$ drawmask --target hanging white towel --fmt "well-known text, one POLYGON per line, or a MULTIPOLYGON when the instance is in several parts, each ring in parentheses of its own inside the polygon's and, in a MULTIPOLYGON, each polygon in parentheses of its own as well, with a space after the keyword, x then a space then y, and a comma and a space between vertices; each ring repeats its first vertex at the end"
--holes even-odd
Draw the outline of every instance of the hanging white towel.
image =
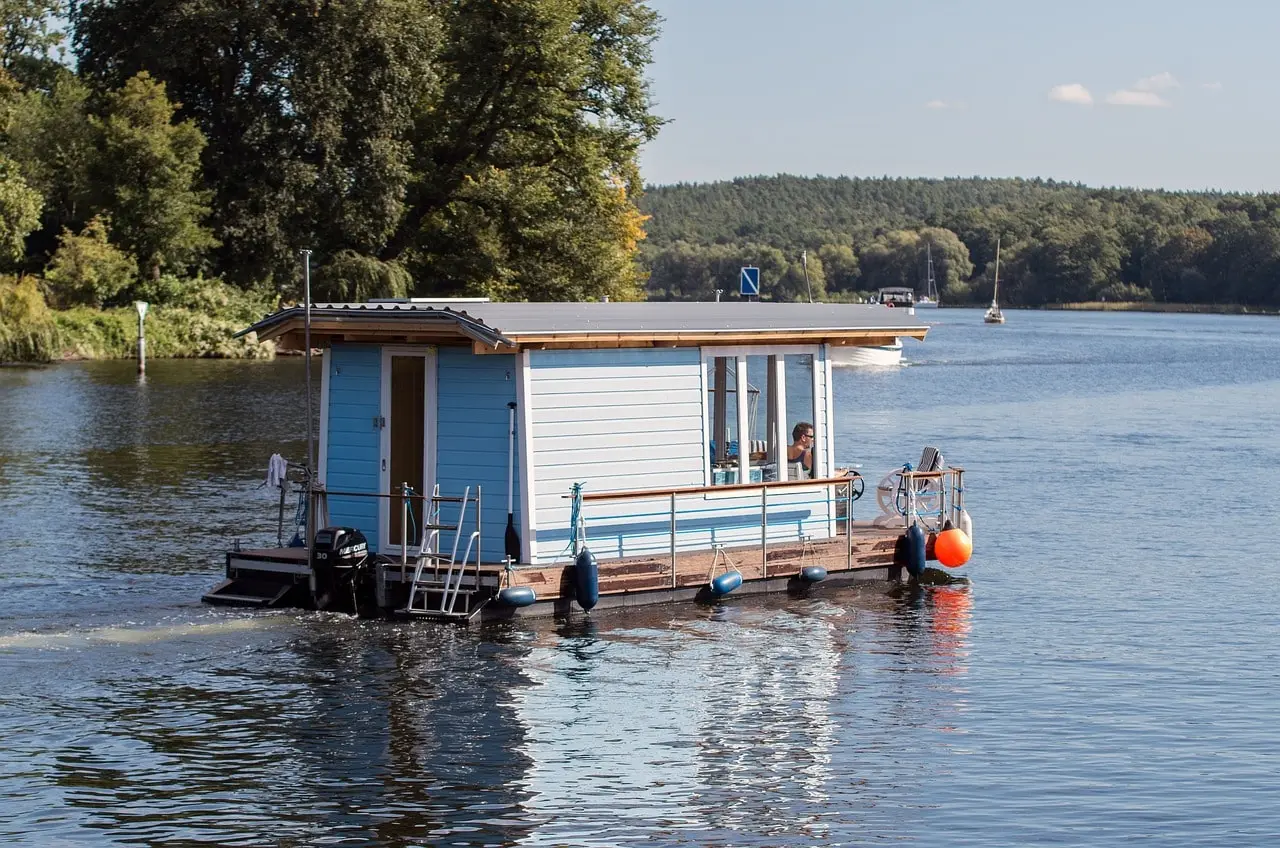
POLYGON ((287 461, 278 453, 272 455, 269 461, 266 482, 267 488, 282 488, 287 485, 287 472, 288 468, 287 461))

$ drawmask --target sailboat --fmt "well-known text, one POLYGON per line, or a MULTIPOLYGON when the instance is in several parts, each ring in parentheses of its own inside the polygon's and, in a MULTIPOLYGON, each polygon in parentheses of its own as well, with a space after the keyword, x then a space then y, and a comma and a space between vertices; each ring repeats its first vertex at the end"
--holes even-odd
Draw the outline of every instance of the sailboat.
POLYGON ((931 254, 931 244, 927 244, 927 268, 926 293, 915 301, 916 308, 929 308, 938 306, 938 296, 931 254))
POLYGON ((998 303, 999 262, 1000 254, 1000 240, 998 237, 995 267, 993 293, 993 298, 990 306, 984 315, 984 322, 991 324, 1001 324, 1005 323, 1005 318, 998 303))

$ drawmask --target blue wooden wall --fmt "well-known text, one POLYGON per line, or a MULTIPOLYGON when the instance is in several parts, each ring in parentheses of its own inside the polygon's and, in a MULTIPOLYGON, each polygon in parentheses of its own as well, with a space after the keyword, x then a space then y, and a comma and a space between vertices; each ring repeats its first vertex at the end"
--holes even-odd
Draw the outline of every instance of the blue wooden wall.
MULTIPOLYGON (((377 493, 380 488, 380 430, 374 425, 380 411, 381 352, 378 346, 334 345, 326 355, 329 382, 327 418, 326 485, 329 490, 377 493)), ((329 500, 329 524, 336 526, 350 526, 361 530, 368 538, 371 550, 378 550, 378 501, 374 498, 331 496, 329 500)))
MULTIPOLYGON (((436 474, 442 495, 460 495, 464 487, 471 485, 473 496, 478 485, 482 491, 482 521, 481 551, 484 561, 495 562, 502 560, 505 545, 509 420, 508 403, 516 400, 517 371, 514 355, 474 355, 470 349, 441 347, 438 354, 437 399, 438 414, 436 474)), ((519 482, 520 456, 518 446, 514 464, 515 488, 514 510, 516 529, 520 529, 519 482)), ((453 523, 456 518, 452 505, 445 505, 444 523, 453 523)), ((452 533, 442 533, 441 548, 450 549, 453 543, 452 533)), ((465 524, 469 532, 474 528, 475 512, 472 506, 465 524)), ((458 550, 460 557, 467 540, 465 534, 458 550)))

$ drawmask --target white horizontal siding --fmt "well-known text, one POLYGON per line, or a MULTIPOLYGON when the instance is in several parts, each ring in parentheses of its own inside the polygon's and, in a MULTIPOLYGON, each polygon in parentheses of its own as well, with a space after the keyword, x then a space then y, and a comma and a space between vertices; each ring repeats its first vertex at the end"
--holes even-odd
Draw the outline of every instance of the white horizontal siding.
MULTIPOLYGON (((530 383, 533 423, 530 456, 534 465, 534 491, 539 561, 562 560, 570 521, 570 500, 566 497, 574 483, 583 483, 587 492, 622 491, 702 485, 704 460, 701 360, 697 349, 651 349, 641 350, 535 351, 530 356, 530 383)), ((627 516, 630 504, 591 505, 587 510, 588 538, 592 524, 606 525, 609 515, 627 516)))
MULTIPOLYGON (((546 397, 558 395, 576 398, 581 396, 616 392, 620 389, 618 375, 594 379, 575 378, 569 379, 554 378, 538 380, 535 370, 535 383, 539 396, 546 397)), ((699 391, 701 378, 696 372, 679 377, 651 376, 643 372, 626 377, 625 393, 633 398, 647 394, 658 395, 668 395, 686 390, 699 391)))
MULTIPOLYGON (((581 482, 588 493, 704 486, 707 460, 706 405, 702 352, 695 349, 531 352, 528 412, 532 419, 533 506, 536 517, 537 563, 567 560, 572 485, 581 482)), ((584 515, 588 544, 599 557, 661 554, 671 550, 669 497, 613 502, 585 502, 584 515)), ((725 494, 681 496, 677 501, 677 550, 708 550, 713 544, 752 545, 762 540, 760 492, 739 496, 725 494)), ((769 494, 769 542, 828 537, 830 512, 825 490, 789 491, 769 494)), ((815 403, 815 425, 829 431, 825 404, 815 403)), ((820 398, 827 383, 820 375, 820 398)))

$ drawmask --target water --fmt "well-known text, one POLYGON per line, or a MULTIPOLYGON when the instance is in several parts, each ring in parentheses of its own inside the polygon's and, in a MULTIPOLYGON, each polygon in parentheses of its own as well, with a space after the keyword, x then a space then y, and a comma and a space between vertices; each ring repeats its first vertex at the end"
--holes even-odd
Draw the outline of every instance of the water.
POLYGON ((1276 560, 1271 474, 1280 464, 1280 321, 1268 318, 1012 312, 1005 327, 981 325, 979 312, 941 310, 926 344, 906 343, 907 368, 836 373, 839 456, 873 478, 935 444, 966 469, 977 543, 970 584, 907 592, 839 590, 802 598, 737 599, 720 607, 672 606, 597 615, 590 621, 454 628, 355 621, 317 613, 264 613, 205 608, 196 599, 220 576, 219 552, 235 537, 250 545, 274 543, 273 501, 256 487, 272 452, 303 455, 301 363, 156 362, 140 386, 127 362, 0 370, 0 844, 13 845, 845 845, 898 842, 920 845, 1259 845, 1280 840, 1280 737, 1274 705, 1280 667, 1280 629, 1266 569, 1276 560))

